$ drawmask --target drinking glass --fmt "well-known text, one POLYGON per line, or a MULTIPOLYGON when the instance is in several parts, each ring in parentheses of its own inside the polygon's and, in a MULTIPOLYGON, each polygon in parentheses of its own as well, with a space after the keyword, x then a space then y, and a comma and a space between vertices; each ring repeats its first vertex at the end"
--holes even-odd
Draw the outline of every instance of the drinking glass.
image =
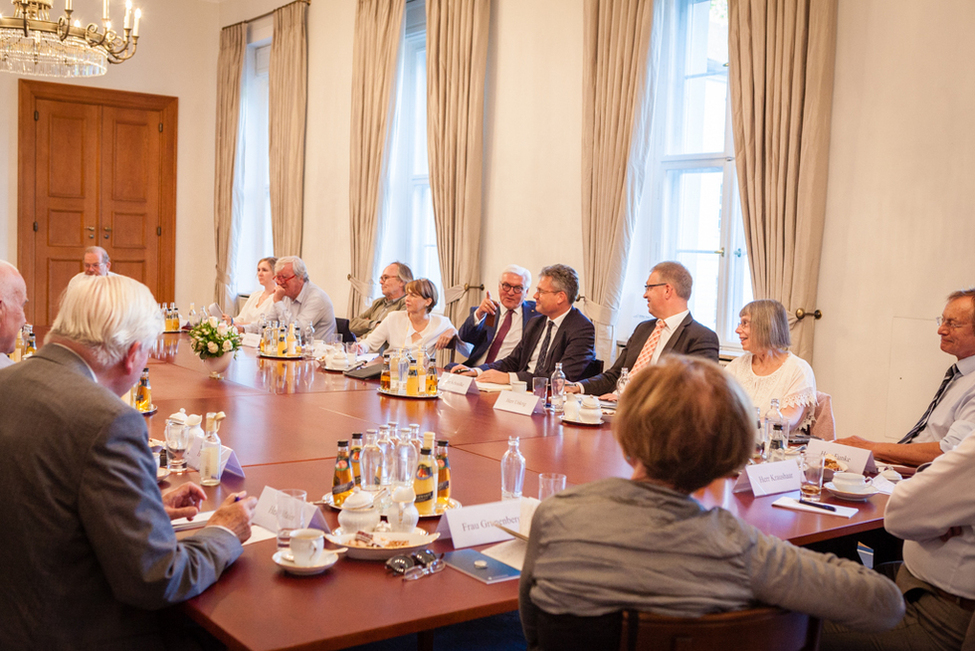
POLYGON ((278 549, 289 549, 291 532, 305 527, 304 503, 307 497, 306 491, 298 489, 285 489, 278 492, 276 504, 276 514, 278 530, 277 535, 277 543, 278 549))
POLYGON ((347 342, 344 344, 347 361, 347 368, 350 368, 354 366, 357 360, 358 344, 355 342, 347 342))
POLYGON ((539 485, 538 498, 540 501, 565 489, 566 485, 566 475, 557 473, 544 473, 539 475, 539 485))
POLYGON ((822 489, 824 469, 825 455, 822 453, 815 454, 806 452, 802 462, 802 473, 801 494, 804 499, 811 501, 819 501, 822 489))
POLYGON ((185 473, 188 469, 185 457, 185 453, 189 445, 189 428, 185 424, 175 420, 167 420, 165 428, 165 434, 167 450, 167 465, 170 471, 177 474, 185 473))
POLYGON ((544 408, 547 407, 547 393, 548 379, 537 377, 532 379, 532 390, 534 395, 540 397, 540 406, 544 408))

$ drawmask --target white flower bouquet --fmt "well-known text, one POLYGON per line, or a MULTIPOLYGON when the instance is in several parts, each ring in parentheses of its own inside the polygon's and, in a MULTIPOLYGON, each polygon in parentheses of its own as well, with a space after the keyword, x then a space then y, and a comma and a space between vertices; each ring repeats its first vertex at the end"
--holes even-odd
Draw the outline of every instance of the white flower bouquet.
POLYGON ((239 332, 235 326, 230 326, 220 321, 215 316, 203 320, 189 331, 192 350, 202 359, 218 357, 231 352, 235 354, 242 344, 239 332))

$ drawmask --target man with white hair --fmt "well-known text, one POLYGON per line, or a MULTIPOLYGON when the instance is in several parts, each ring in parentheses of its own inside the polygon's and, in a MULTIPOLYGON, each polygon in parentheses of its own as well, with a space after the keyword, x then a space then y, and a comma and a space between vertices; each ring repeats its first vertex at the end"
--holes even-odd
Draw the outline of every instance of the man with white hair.
POLYGON ((0 648, 163 648, 162 624, 154 611, 196 596, 212 584, 242 552, 242 544, 250 535, 250 522, 257 501, 242 494, 230 495, 198 533, 178 541, 169 518, 195 515, 206 494, 197 486, 187 483, 164 496, 160 495, 144 417, 119 399, 139 377, 162 326, 158 305, 148 288, 129 277, 109 276, 72 284, 64 293, 60 310, 43 347, 31 358, 0 373, 0 490, 9 504, 0 514, 0 648))
POLYGON ((470 314, 458 331, 458 338, 475 346, 470 356, 463 364, 472 367, 502 359, 512 352, 521 340, 525 325, 537 314, 534 300, 524 300, 532 283, 531 273, 523 267, 512 264, 504 268, 499 277, 498 294, 499 302, 494 301, 489 290, 480 305, 472 308, 470 314))
MULTIPOLYGON (((294 256, 279 257, 275 265, 275 280, 277 284, 272 300, 271 313, 266 315, 268 319, 286 324, 293 321, 297 328, 303 329, 309 324, 313 326, 315 339, 323 339, 336 332, 336 328, 333 305, 328 295, 322 289, 310 282, 306 266, 300 257, 294 256)), ((259 332, 260 323, 251 323, 244 327, 247 332, 259 332)))
POLYGON ((0 260, 0 369, 14 363, 7 355, 14 351, 17 334, 26 322, 24 311, 24 307, 27 303, 25 282, 18 270, 8 262, 0 260))

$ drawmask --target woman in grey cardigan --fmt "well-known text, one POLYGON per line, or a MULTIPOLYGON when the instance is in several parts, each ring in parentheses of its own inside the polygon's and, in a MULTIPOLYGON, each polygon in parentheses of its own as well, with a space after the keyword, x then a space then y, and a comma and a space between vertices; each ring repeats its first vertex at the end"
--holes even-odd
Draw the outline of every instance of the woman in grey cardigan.
POLYGON ((566 490, 542 502, 535 514, 520 583, 520 612, 529 649, 618 648, 618 622, 615 613, 626 608, 685 618, 747 608, 760 603, 806 613, 862 630, 887 630, 903 617, 904 603, 896 584, 854 562, 809 551, 765 534, 721 508, 706 509, 690 493, 742 468, 753 450, 753 407, 739 385, 713 362, 675 355, 644 371, 626 387, 614 424, 615 435, 633 472, 631 479, 612 478, 566 490))

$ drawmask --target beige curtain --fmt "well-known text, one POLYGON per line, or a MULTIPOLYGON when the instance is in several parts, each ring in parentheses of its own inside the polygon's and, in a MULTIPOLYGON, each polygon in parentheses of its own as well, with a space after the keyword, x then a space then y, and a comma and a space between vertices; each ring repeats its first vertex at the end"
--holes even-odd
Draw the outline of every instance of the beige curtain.
POLYGON ((308 6, 304 0, 300 0, 274 10, 272 43, 269 65, 269 167, 272 232, 275 256, 301 255, 302 243, 305 143, 307 92, 307 41, 306 18, 308 6))
POLYGON ((234 303, 232 273, 240 224, 240 217, 234 197, 235 184, 234 173, 238 150, 237 146, 240 109, 240 92, 246 42, 246 24, 236 24, 221 30, 218 61, 216 133, 215 148, 214 222, 216 251, 216 279, 214 300, 225 310, 233 309, 234 303))
POLYGON ((427 113, 429 173, 437 236, 438 253, 444 290, 444 307, 446 316, 456 323, 464 319, 471 306, 479 302, 478 294, 467 293, 466 285, 479 284, 479 247, 481 220, 483 125, 484 91, 491 0, 427 0, 427 113))
POLYGON ((795 309, 815 310, 825 208, 837 13, 837 0, 732 0, 729 4, 729 44, 732 121, 739 186, 754 296, 779 300, 789 312, 793 328, 793 352, 809 360, 813 353, 813 318, 796 321, 795 309))
POLYGON ((633 207, 640 192, 646 161, 652 99, 650 92, 648 57, 653 17, 653 0, 586 0, 584 19, 582 183, 582 228, 584 259, 583 280, 584 310, 596 326, 596 356, 610 362, 614 349, 614 326, 619 307, 634 219, 633 207))
POLYGON ((349 299, 349 319, 358 315, 371 294, 379 227, 379 209, 386 173, 389 126, 392 119, 397 71, 397 62, 405 0, 358 0, 354 35, 350 169, 351 292, 349 299))

